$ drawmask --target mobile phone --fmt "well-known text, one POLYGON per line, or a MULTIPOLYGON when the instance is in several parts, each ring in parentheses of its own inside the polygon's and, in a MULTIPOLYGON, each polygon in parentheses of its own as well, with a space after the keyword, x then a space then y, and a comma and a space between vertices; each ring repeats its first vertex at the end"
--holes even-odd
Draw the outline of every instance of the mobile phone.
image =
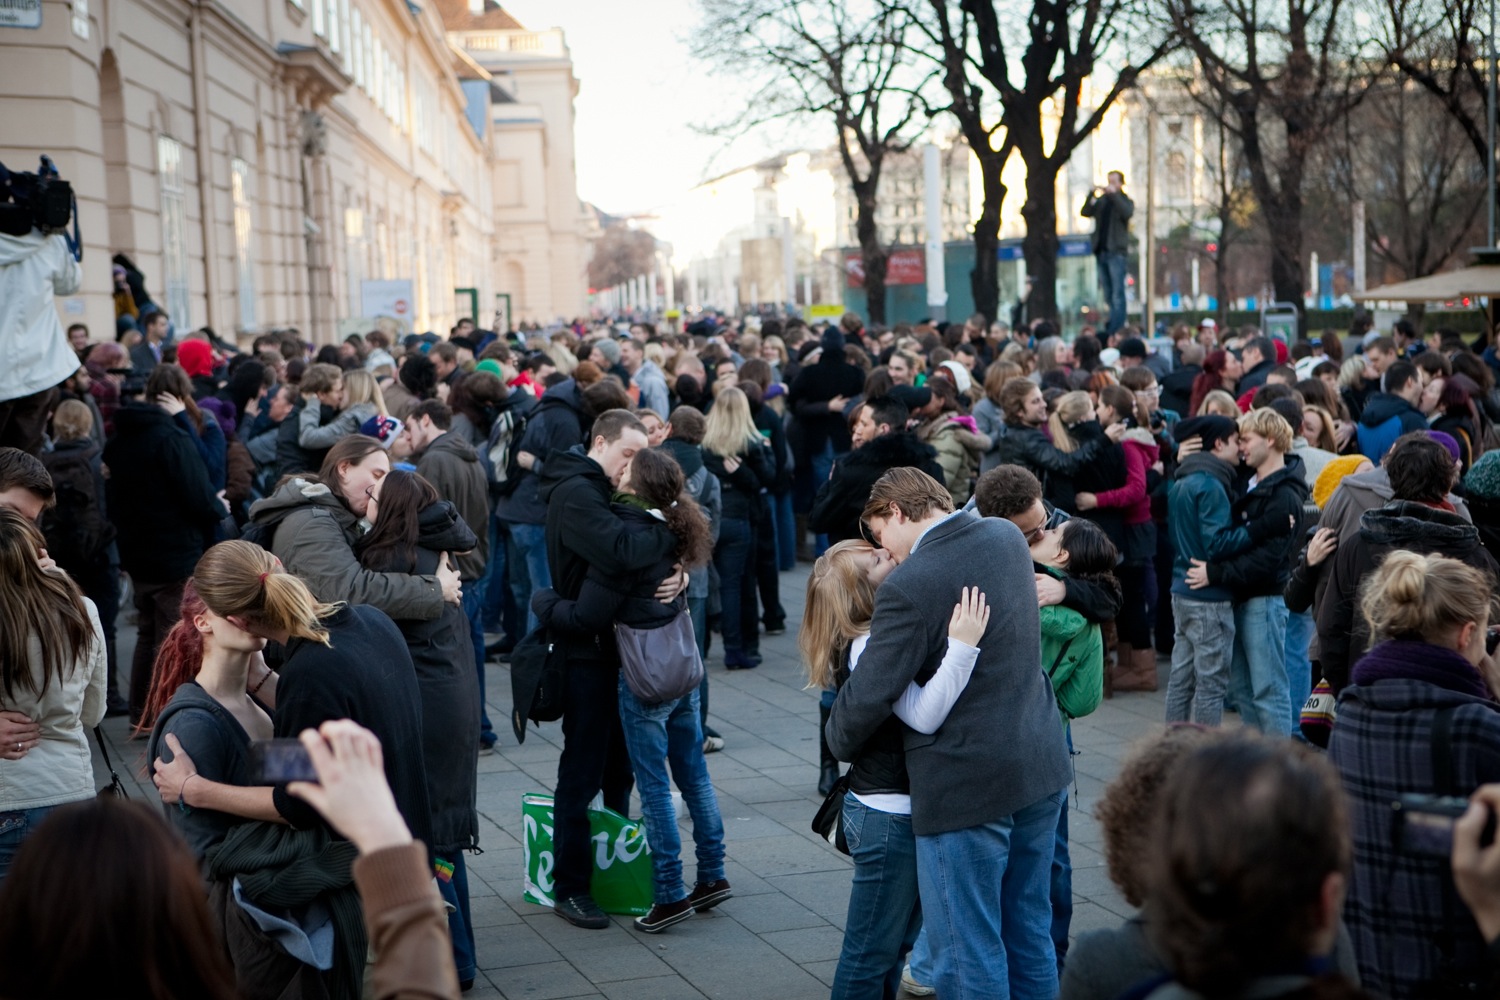
MULTIPOLYGON (((1454 824, 1469 808, 1469 800, 1459 797, 1419 794, 1404 794, 1391 803, 1394 817, 1396 846, 1404 854, 1447 860, 1451 856, 1454 824)), ((1494 841, 1496 830, 1496 817, 1491 811, 1480 839, 1482 846, 1490 846, 1494 841)))
POLYGON ((252 740, 249 750, 250 783, 263 785, 280 784, 295 781, 317 782, 318 778, 306 749, 299 740, 293 739, 252 740))
POLYGON ((1495 653, 1498 645, 1500 647, 1500 628, 1492 626, 1487 629, 1486 640, 1486 652, 1491 655, 1495 653))

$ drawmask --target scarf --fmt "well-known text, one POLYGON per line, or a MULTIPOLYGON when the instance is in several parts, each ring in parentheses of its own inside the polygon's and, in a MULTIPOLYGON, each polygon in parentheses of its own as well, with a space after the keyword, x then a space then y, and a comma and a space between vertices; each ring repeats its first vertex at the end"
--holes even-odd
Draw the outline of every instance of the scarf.
POLYGON ((1353 684, 1366 685, 1387 679, 1405 679, 1421 681, 1487 701, 1495 700, 1475 667, 1456 651, 1436 646, 1419 640, 1393 639, 1375 645, 1355 665, 1352 675, 1353 684))

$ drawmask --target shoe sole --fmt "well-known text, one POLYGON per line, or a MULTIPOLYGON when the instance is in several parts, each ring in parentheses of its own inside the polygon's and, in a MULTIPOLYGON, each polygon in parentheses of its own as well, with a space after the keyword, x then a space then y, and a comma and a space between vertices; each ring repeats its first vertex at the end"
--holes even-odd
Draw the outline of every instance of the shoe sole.
POLYGON ((723 889, 707 896, 693 904, 694 908, 697 912, 704 912, 709 910, 732 897, 732 889, 723 889))
POLYGON ((633 921, 634 927, 641 932, 650 934, 659 933, 669 927, 682 922, 692 917, 697 910, 691 907, 679 913, 656 923, 648 925, 643 923, 639 918, 633 921))

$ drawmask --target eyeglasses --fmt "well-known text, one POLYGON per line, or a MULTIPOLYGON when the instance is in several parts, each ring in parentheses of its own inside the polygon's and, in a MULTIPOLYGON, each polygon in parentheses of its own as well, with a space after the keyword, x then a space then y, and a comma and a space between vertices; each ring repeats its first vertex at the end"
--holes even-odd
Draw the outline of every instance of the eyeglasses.
POLYGON ((373 484, 365 488, 364 492, 368 500, 372 502, 378 502, 378 498, 375 493, 373 484))
POLYGON ((1028 547, 1034 544, 1041 539, 1046 530, 1046 520, 1030 531, 1023 534, 1028 547))

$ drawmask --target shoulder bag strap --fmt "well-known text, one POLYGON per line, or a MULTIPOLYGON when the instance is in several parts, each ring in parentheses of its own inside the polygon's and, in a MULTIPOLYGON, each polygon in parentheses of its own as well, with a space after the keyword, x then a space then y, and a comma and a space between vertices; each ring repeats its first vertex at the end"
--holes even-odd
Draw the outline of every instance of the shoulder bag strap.
POLYGON ((122 799, 130 799, 121 779, 116 772, 100 727, 96 725, 93 729, 93 733, 103 759, 110 774, 111 784, 106 791, 122 799))

